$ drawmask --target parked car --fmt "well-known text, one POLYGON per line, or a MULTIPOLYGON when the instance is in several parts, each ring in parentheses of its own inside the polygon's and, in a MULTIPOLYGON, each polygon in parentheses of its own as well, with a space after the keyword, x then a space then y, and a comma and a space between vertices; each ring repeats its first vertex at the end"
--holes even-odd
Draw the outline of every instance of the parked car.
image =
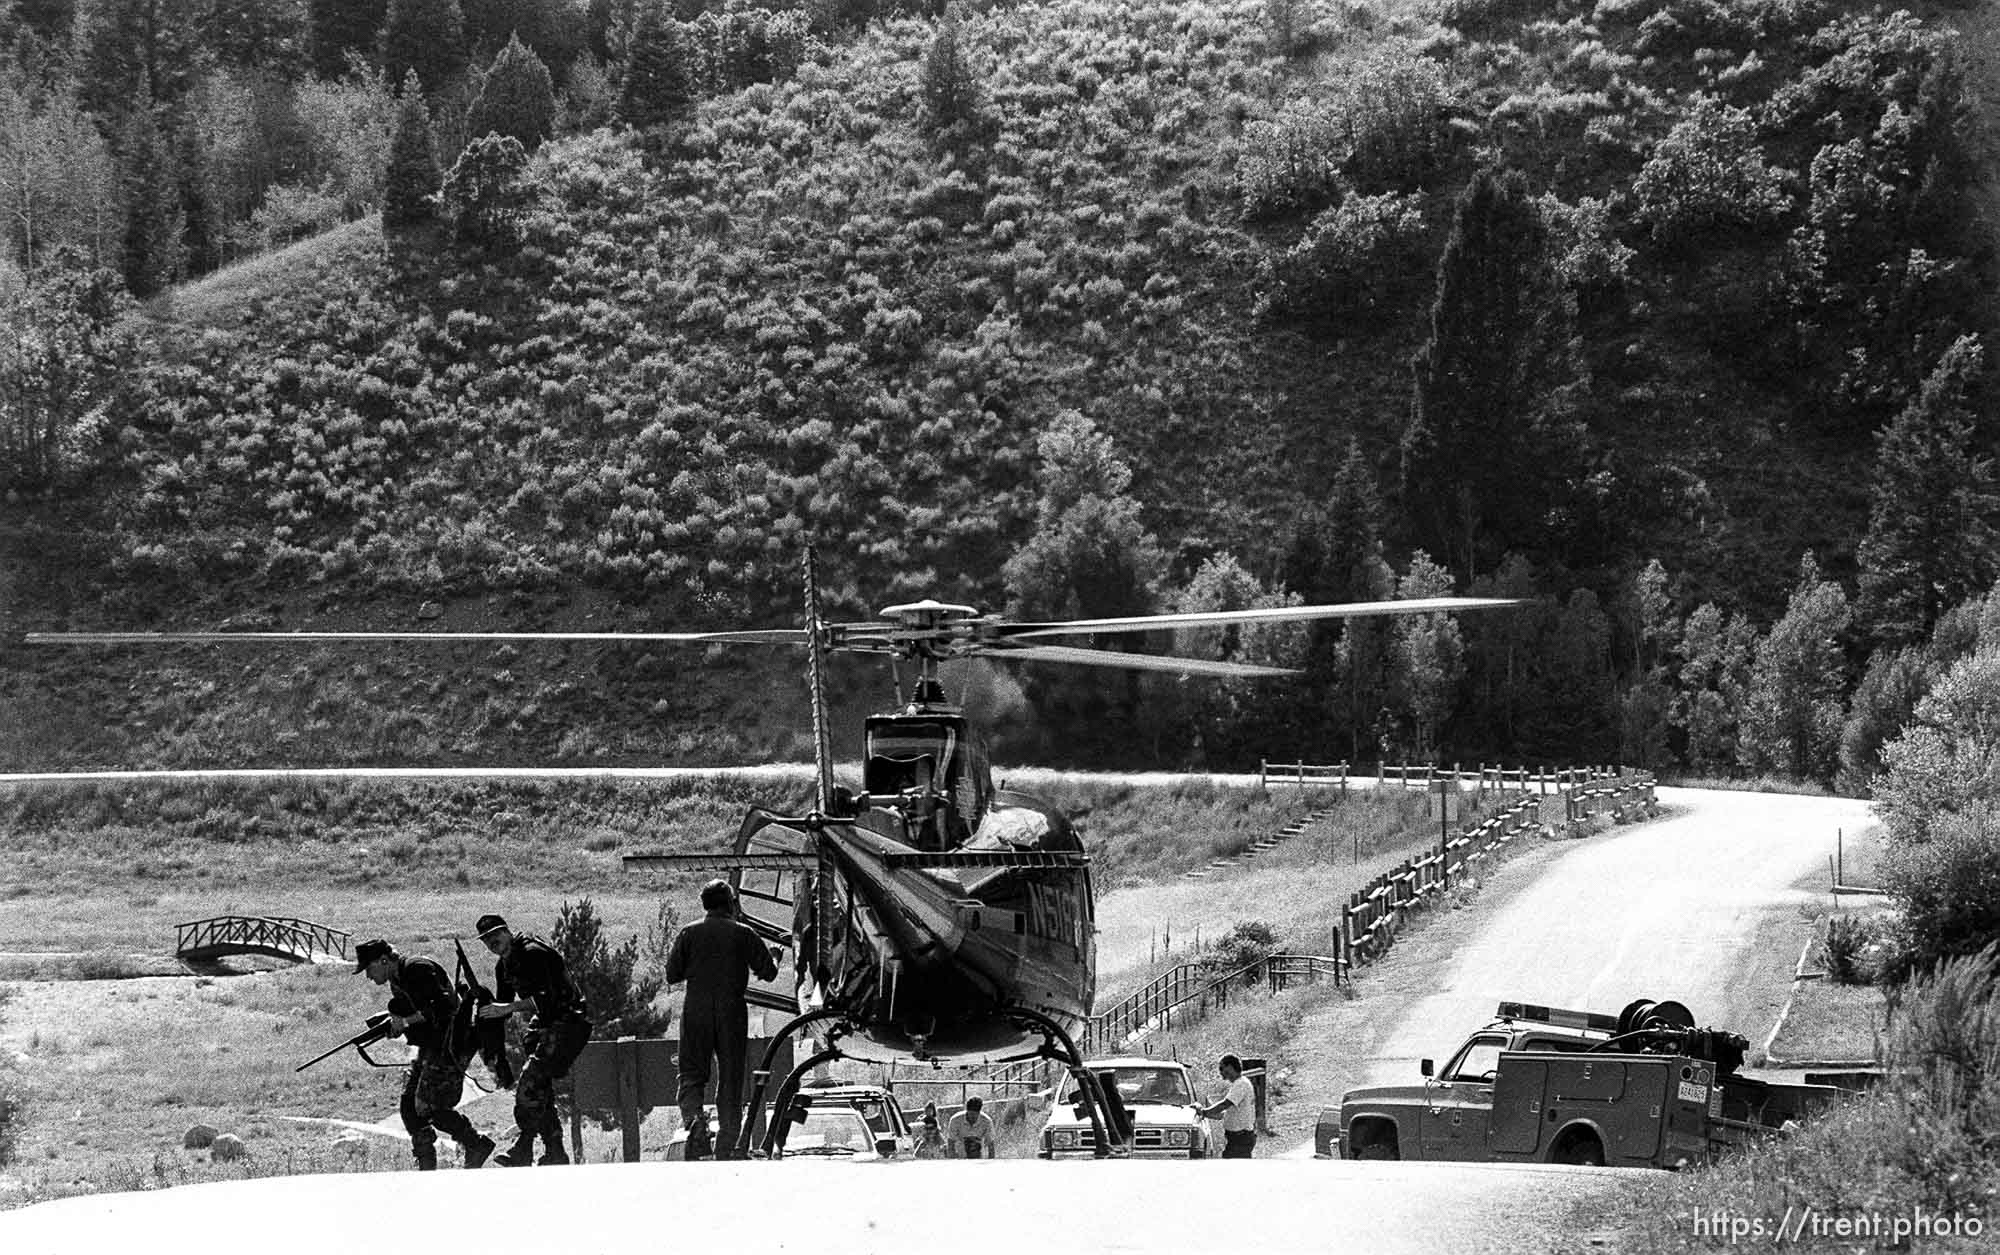
MULTIPOLYGON (((1177 1061, 1138 1057, 1124 1057, 1086 1061, 1085 1066, 1097 1074, 1116 1097, 1130 1121, 1130 1135, 1114 1148, 1114 1154, 1145 1158, 1204 1158, 1211 1154, 1211 1136, 1206 1122, 1196 1114, 1197 1101, 1193 1081, 1185 1066, 1177 1061)), ((1040 1134, 1038 1155, 1046 1159, 1092 1158, 1097 1150, 1088 1109, 1082 1106, 1075 1079, 1067 1076, 1040 1134)))
MULTIPOLYGON (((810 1102, 792 1105, 793 1122, 786 1135, 784 1157, 832 1157, 866 1160, 888 1159, 899 1153, 894 1136, 873 1129, 862 1108, 846 1102, 810 1102)), ((676 1130, 662 1155, 666 1161, 683 1161, 686 1156, 687 1130, 676 1130)), ((711 1104, 706 1108, 712 1128, 715 1121, 715 1108, 711 1104)))
POLYGON ((798 1092, 794 1105, 804 1103, 808 1108, 847 1107, 859 1112, 876 1136, 878 1153, 885 1157, 908 1156, 915 1150, 915 1134, 895 1095, 881 1086, 863 1083, 805 1084, 798 1092))

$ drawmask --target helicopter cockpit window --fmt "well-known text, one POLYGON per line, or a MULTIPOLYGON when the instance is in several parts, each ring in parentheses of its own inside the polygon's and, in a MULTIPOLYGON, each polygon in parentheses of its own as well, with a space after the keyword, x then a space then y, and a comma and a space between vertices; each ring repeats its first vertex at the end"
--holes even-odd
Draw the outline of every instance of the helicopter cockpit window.
POLYGON ((897 757, 877 753, 869 757, 865 771, 865 788, 871 795, 895 795, 911 790, 927 790, 933 786, 935 779, 935 760, 928 755, 897 757))
POLYGON ((918 723, 870 727, 863 785, 872 794, 896 793, 911 788, 929 787, 948 788, 955 770, 958 748, 956 731, 945 725, 918 723), (920 775, 914 770, 919 763, 927 763, 929 768, 920 775))

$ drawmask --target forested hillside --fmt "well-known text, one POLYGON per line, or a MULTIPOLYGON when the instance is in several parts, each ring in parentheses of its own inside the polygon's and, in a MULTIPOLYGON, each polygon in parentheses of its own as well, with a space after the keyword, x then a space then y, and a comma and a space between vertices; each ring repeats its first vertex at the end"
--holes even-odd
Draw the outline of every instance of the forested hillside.
MULTIPOLYGON (((1528 598, 1520 611, 1183 644, 1306 668, 1296 685, 978 674, 967 698, 1002 728, 1004 758, 1239 767, 1263 754, 1630 762, 1864 782, 1883 741, 1971 639, 1996 567, 1989 361, 1994 268, 1985 131, 1952 25, 1976 11, 1891 12, 1824 0, 1558 0, 1014 4, 935 11, 822 0, 791 12, 684 0, 404 0, 253 5, 260 19, 165 0, 15 0, 0 110, 7 245, 0 369, 0 626, 747 627, 795 622, 799 548, 813 537, 837 616, 926 595, 1037 618, 1473 591, 1528 598)), ((441 651, 437 656, 59 655, 0 640, 4 765, 386 761, 662 761, 792 753, 800 731, 792 662, 656 651, 441 651)), ((881 699, 887 684, 839 676, 846 701, 881 699)))

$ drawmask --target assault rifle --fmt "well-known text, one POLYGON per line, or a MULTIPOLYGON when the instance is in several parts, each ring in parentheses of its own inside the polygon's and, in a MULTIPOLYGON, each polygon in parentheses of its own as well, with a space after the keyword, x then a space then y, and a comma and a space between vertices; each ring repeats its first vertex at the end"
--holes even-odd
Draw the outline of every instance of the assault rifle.
POLYGON ((477 1017, 478 1009, 496 1002, 495 994, 484 985, 471 965, 460 941, 454 937, 460 1001, 451 1029, 451 1050, 460 1067, 467 1066, 475 1052, 482 1060, 499 1088, 512 1089, 515 1079, 506 1047, 504 1018, 482 1020, 477 1017))
POLYGON ((369 1016, 366 1021, 367 1027, 363 1031, 297 1067, 294 1072, 302 1071, 349 1047, 354 1047, 365 1062, 374 1067, 395 1067, 401 1064, 376 1062, 366 1051, 369 1045, 396 1034, 390 1023, 390 1013, 385 1011, 369 1016))

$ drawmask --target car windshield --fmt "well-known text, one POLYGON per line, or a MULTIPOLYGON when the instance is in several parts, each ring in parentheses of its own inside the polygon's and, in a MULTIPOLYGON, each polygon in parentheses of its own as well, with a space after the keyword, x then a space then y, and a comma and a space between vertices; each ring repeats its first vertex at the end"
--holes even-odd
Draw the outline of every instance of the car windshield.
POLYGON ((804 1122, 795 1124, 785 1138, 785 1154, 790 1155, 817 1155, 832 1156, 875 1153, 875 1134, 858 1112, 849 1107, 807 1107, 804 1122))
POLYGON ((871 1129, 879 1133, 895 1135, 901 1133, 900 1122, 894 1118, 887 1100, 877 1096, 859 1096, 845 1097, 820 1096, 808 1098, 815 1105, 843 1105, 859 1113, 871 1129))
POLYGON ((1480 1037, 1469 1042, 1449 1065, 1441 1080, 1456 1080, 1490 1081, 1495 1078, 1499 1057, 1505 1045, 1504 1039, 1495 1037, 1480 1037))
MULTIPOLYGON (((1192 1105, 1194 1100, 1189 1088, 1185 1071, 1179 1066, 1132 1066, 1093 1069, 1111 1081, 1123 1104, 1161 1104, 1192 1105)), ((1080 1101, 1073 1079, 1065 1090, 1062 1103, 1074 1103, 1080 1101)))

